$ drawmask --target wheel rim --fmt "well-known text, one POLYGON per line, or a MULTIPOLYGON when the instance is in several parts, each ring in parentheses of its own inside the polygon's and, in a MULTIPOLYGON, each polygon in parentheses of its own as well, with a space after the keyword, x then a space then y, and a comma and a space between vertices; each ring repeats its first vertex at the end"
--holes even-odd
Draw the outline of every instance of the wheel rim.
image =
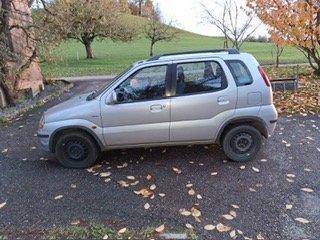
POLYGON ((70 140, 66 142, 64 146, 64 153, 67 158, 74 161, 81 161, 85 159, 88 156, 89 150, 83 142, 78 140, 70 140))
POLYGON ((231 140, 231 146, 234 151, 234 152, 242 154, 248 153, 252 148, 254 144, 253 143, 253 136, 248 133, 237 133, 231 140))

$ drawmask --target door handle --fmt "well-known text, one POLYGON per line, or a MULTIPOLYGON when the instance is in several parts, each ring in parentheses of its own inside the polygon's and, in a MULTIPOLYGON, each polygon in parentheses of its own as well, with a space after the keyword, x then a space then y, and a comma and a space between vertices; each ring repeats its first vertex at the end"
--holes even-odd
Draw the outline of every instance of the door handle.
POLYGON ((157 104, 153 105, 150 106, 150 111, 153 112, 161 112, 164 107, 165 109, 165 105, 157 104))
POLYGON ((228 96, 222 96, 218 97, 217 101, 219 105, 226 105, 230 103, 229 98, 228 96))

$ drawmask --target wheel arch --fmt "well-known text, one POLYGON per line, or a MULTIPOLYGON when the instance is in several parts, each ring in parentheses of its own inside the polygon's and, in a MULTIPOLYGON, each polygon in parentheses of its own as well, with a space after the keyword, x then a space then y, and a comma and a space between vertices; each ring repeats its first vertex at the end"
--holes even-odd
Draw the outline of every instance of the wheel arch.
POLYGON ((56 152, 55 151, 55 147, 54 147, 58 137, 63 133, 68 132, 81 132, 86 134, 91 137, 94 142, 100 151, 102 151, 103 147, 103 143, 101 141, 96 135, 93 131, 87 128, 82 126, 78 126, 74 125, 75 126, 68 126, 59 128, 54 131, 51 135, 49 141, 49 148, 52 153, 56 152))
POLYGON ((216 139, 216 143, 221 144, 222 139, 225 133, 230 129, 235 126, 244 124, 249 125, 256 128, 265 138, 268 138, 268 129, 266 124, 261 118, 257 117, 240 117, 238 118, 232 119, 228 121, 223 125, 219 131, 216 139))

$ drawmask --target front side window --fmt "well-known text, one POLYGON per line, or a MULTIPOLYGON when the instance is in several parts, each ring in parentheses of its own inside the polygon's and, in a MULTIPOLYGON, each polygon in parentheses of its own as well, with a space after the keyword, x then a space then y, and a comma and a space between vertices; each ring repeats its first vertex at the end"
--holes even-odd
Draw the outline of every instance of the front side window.
POLYGON ((238 87, 239 86, 250 85, 253 81, 253 79, 247 67, 242 61, 236 60, 229 60, 225 62, 228 64, 226 65, 228 65, 235 80, 238 87))
POLYGON ((227 88, 227 82, 223 71, 221 67, 217 62, 211 61, 212 62, 206 61, 207 62, 185 63, 181 64, 177 64, 177 75, 176 95, 181 95, 201 93, 207 92, 218 91, 227 88))
POLYGON ((117 94, 118 103, 127 103, 139 101, 147 101, 161 98, 165 96, 166 90, 166 78, 167 66, 156 66, 154 67, 150 67, 139 70, 118 86, 115 90, 117 94))

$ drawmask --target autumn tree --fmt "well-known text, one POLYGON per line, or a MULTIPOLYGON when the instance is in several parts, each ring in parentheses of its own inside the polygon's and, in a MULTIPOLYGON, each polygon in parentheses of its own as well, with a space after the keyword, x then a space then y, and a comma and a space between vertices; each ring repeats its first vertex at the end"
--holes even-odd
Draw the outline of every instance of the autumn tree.
POLYGON ((115 0, 67 0, 69 1, 61 0, 55 0, 48 8, 45 20, 46 24, 45 28, 49 31, 59 35, 63 39, 74 39, 82 43, 85 47, 87 58, 90 59, 94 58, 94 53, 92 48, 92 44, 95 39, 102 39, 107 38, 116 41, 131 41, 136 34, 136 29, 126 18, 126 9, 123 9, 124 5, 115 0))
POLYGON ((239 50, 246 39, 250 37, 256 30, 259 26, 259 24, 253 24, 254 16, 253 12, 247 11, 242 7, 238 4, 236 0, 224 0, 223 4, 216 2, 213 7, 203 4, 201 4, 204 10, 204 20, 220 30, 224 37, 225 38, 224 47, 229 48, 228 44, 229 40, 232 44, 232 46, 239 50), (239 19, 243 19, 242 20, 240 25, 239 19))
POLYGON ((254 11, 262 21, 265 24, 269 27, 269 32, 273 42, 294 46, 298 48, 307 58, 311 67, 317 75, 320 75, 320 0, 292 0, 288 1, 278 0, 273 1, 261 0, 247 0, 247 6, 254 11))
POLYGON ((150 56, 153 56, 154 48, 154 47, 157 42, 164 41, 171 41, 177 37, 178 33, 178 31, 177 30, 173 28, 171 23, 166 24, 162 22, 162 20, 160 12, 158 8, 155 8, 149 18, 145 28, 145 34, 146 38, 150 40, 150 56))

